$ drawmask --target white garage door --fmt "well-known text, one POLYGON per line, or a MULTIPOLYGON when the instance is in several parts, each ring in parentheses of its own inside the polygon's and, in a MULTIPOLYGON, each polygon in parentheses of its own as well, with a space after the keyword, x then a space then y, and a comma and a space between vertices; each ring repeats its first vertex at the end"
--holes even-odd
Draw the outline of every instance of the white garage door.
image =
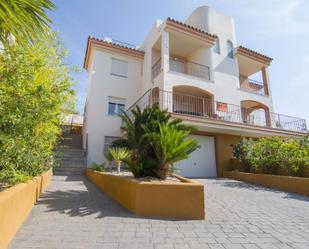
POLYGON ((197 150, 190 154, 189 158, 176 163, 175 165, 176 169, 175 173, 187 177, 196 177, 194 178, 203 177, 216 177, 216 169, 215 152, 215 148, 214 137, 208 136, 190 135, 199 141, 200 146, 197 150))

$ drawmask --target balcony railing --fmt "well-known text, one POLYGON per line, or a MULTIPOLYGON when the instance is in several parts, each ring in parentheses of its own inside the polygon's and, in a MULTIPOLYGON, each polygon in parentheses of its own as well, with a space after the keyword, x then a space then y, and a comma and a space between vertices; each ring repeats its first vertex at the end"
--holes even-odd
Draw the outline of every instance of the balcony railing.
MULTIPOLYGON (((194 62, 186 61, 179 59, 170 57, 170 63, 169 61, 170 67, 170 71, 172 71, 197 77, 200 78, 207 79, 205 80, 210 80, 210 68, 207 66, 200 64, 194 62)), ((152 67, 152 79, 153 79, 160 73, 161 67, 161 58, 155 62, 152 67)))
POLYGON ((179 59, 177 58, 170 58, 170 70, 176 72, 185 74, 201 78, 208 80, 210 80, 210 68, 207 66, 193 62, 179 59))
POLYGON ((137 105, 142 109, 157 103, 162 109, 166 109, 170 112, 188 116, 192 116, 205 119, 218 120, 228 122, 239 123, 254 126, 261 126, 292 131, 303 132, 307 132, 306 121, 303 119, 270 112, 259 109, 248 108, 219 101, 214 101, 210 99, 186 94, 169 92, 160 90, 155 91, 152 88, 136 101, 127 111, 130 115, 130 109, 137 105))
POLYGON ((245 81, 241 83, 240 88, 245 90, 260 94, 265 95, 266 95, 264 84, 265 83, 256 80, 250 79, 246 79, 245 81))

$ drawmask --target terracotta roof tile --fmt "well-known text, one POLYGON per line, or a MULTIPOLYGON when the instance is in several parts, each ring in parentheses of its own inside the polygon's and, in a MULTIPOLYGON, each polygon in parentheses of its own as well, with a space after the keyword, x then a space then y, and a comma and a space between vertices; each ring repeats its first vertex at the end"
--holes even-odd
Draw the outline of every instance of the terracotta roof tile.
POLYGON ((101 39, 96 38, 89 36, 87 41, 87 45, 86 50, 84 61, 84 68, 87 69, 88 64, 90 44, 95 43, 101 45, 106 46, 112 49, 117 49, 120 51, 127 53, 143 58, 144 54, 144 51, 134 48, 126 46, 116 43, 105 41, 101 39))
POLYGON ((169 17, 168 16, 167 21, 168 21, 181 25, 187 28, 189 28, 193 30, 212 37, 215 38, 217 38, 217 35, 212 34, 205 31, 197 28, 193 26, 186 24, 177 20, 173 19, 169 17))
POLYGON ((89 36, 89 39, 92 40, 104 43, 110 45, 115 46, 113 47, 123 48, 134 51, 143 53, 145 52, 139 49, 135 48, 133 48, 128 46, 122 45, 118 43, 110 42, 104 40, 89 36))
POLYGON ((242 46, 240 46, 236 49, 239 50, 243 50, 247 52, 251 53, 258 56, 262 57, 267 60, 271 62, 273 59, 273 58, 267 56, 262 54, 255 51, 242 46))

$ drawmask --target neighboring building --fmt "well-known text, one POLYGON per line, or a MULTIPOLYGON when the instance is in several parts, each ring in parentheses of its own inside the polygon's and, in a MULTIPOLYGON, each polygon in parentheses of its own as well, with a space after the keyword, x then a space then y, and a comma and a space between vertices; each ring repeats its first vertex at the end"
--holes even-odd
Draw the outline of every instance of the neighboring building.
POLYGON ((102 40, 92 38, 88 38, 84 67, 89 73, 89 86, 84 115, 84 146, 87 152, 87 164, 94 162, 100 163, 104 160, 104 151, 114 139, 121 136, 120 126, 122 121, 115 115, 123 110, 127 110, 133 105, 138 105, 142 107, 158 102, 162 108, 167 108, 174 118, 180 118, 186 123, 197 126, 197 130, 193 136, 200 140, 201 148, 191 154, 189 159, 179 162, 176 167, 180 169, 180 174, 190 177, 210 177, 222 175, 223 170, 229 168, 231 155, 231 144, 239 141, 240 136, 300 136, 306 133, 306 120, 274 113, 268 71, 272 59, 266 56, 241 46, 237 46, 235 30, 233 19, 222 14, 209 7, 203 6, 194 11, 184 23, 169 18, 165 21, 157 20, 140 47, 136 47, 106 38, 102 40), (261 80, 251 80, 251 76, 257 79, 259 73, 261 80))

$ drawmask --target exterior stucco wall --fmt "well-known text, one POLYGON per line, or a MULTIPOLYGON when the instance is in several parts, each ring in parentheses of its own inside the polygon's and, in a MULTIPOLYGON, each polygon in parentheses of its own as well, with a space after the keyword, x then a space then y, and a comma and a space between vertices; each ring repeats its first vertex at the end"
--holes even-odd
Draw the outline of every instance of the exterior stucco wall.
POLYGON ((192 58, 197 62, 204 65, 211 65, 212 78, 215 83, 214 85, 207 84, 202 87, 214 94, 215 100, 221 101, 237 105, 240 105, 241 100, 252 100, 263 103, 269 107, 270 111, 273 111, 273 105, 271 96, 265 96, 240 90, 239 89, 239 68, 236 56, 232 59, 227 56, 228 52, 226 42, 229 40, 233 42, 233 47, 236 49, 237 45, 234 21, 231 17, 226 16, 207 6, 202 6, 193 11, 193 13, 187 18, 186 23, 188 24, 216 35, 219 37, 220 49, 220 55, 210 50, 209 55, 205 53, 208 49, 201 49, 196 53, 192 54, 192 58))
POLYGON ((90 78, 91 78, 89 90, 89 95, 87 99, 87 117, 84 135, 88 134, 88 144, 87 165, 90 165, 92 162, 101 163, 104 159, 103 151, 104 147, 104 137, 109 136, 120 137, 120 131, 121 119, 117 116, 112 116, 108 115, 108 101, 109 97, 121 98, 125 99, 125 107, 127 108, 131 105, 141 96, 142 68, 142 62, 140 59, 97 49, 94 49, 93 61, 93 65, 90 78), (111 74, 111 62, 112 58, 128 61, 128 78, 112 75, 111 74))
POLYGON ((216 135, 215 136, 216 158, 217 168, 217 174, 220 178, 221 177, 223 176, 223 172, 226 171, 231 170, 232 149, 231 145, 237 143, 241 140, 241 136, 230 135, 218 134, 216 135))
MULTIPOLYGON (((166 30, 164 21, 158 19, 151 28, 140 48, 144 53, 144 60, 105 50, 93 49, 89 73, 89 88, 87 98, 87 108, 83 133, 84 139, 84 149, 86 145, 86 134, 88 134, 88 166, 93 162, 101 163, 104 159, 103 152, 104 136, 120 136, 120 130, 121 120, 117 117, 107 115, 108 97, 117 97, 126 99, 126 109, 132 104, 144 93, 151 88, 157 87, 161 90, 172 92, 174 86, 186 85, 200 88, 212 94, 215 100, 240 106, 242 100, 251 100, 267 105, 272 113, 273 109, 271 96, 264 96, 239 89, 239 69, 237 57, 231 58, 227 56, 227 49, 226 42, 229 40, 233 42, 233 48, 237 46, 234 23, 233 19, 222 14, 206 6, 202 6, 194 11, 185 22, 190 25, 217 35, 220 41, 220 54, 215 53, 212 48, 197 46, 195 50, 187 56, 186 60, 209 66, 211 78, 207 80, 184 74, 173 72, 169 70, 170 45, 169 34, 166 30), (129 61, 129 77, 125 78, 110 75, 111 63, 111 57, 129 61), (152 65, 161 57, 161 71, 156 78, 152 80, 152 65), (153 48, 156 43, 156 49, 153 48)), ((237 142, 240 137, 228 135, 216 135, 217 164, 219 177, 229 166, 229 161, 231 157, 231 149, 230 144, 237 142)), ((171 103, 166 107, 171 110, 171 103)))

